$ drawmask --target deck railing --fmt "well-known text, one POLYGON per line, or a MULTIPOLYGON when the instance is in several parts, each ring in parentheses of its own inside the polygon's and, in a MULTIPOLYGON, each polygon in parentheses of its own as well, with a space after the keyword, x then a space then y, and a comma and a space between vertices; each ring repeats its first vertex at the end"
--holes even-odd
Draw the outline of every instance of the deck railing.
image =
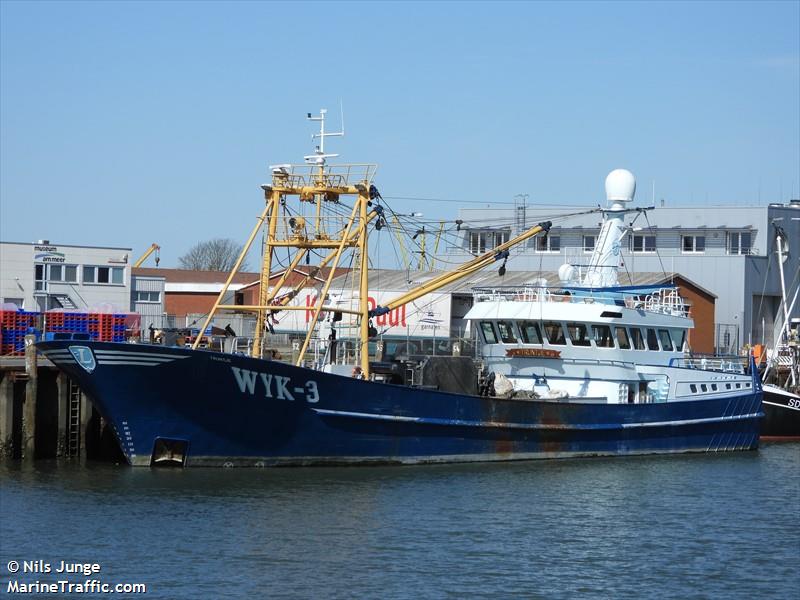
POLYGON ((325 188, 342 188, 366 181, 371 183, 377 170, 377 164, 357 164, 325 165, 324 171, 320 174, 320 166, 315 164, 296 164, 276 165, 272 167, 273 185, 294 188, 310 187, 325 188))
POLYGON ((473 287, 473 295, 475 302, 500 301, 529 302, 566 302, 586 304, 599 303, 677 316, 688 316, 688 309, 676 288, 664 288, 651 290, 637 294, 618 290, 558 288, 532 284, 523 286, 473 287))
POLYGON ((722 372, 727 373, 744 374, 749 361, 748 357, 743 357, 736 355, 691 355, 693 356, 675 358, 670 361, 670 366, 722 372))

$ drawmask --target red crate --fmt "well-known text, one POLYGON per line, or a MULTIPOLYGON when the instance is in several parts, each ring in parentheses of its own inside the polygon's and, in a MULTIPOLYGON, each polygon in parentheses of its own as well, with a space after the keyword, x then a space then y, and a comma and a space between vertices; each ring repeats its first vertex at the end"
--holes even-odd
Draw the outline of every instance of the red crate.
POLYGON ((62 327, 64 323, 64 312, 49 312, 45 314, 47 328, 62 327))

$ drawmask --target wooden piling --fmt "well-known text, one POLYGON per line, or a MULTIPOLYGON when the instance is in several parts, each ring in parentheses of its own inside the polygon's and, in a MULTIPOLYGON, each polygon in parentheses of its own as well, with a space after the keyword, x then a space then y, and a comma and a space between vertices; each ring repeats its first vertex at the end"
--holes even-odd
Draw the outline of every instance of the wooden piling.
POLYGON ((25 335, 25 370, 27 378, 25 389, 25 398, 23 414, 23 428, 22 441, 23 459, 32 461, 36 456, 36 446, 35 442, 38 383, 38 368, 37 353, 35 345, 36 340, 34 335, 25 335))
POLYGON ((14 383, 9 371, 5 371, 0 374, 0 457, 9 458, 13 456, 14 452, 13 434, 14 428, 14 383))

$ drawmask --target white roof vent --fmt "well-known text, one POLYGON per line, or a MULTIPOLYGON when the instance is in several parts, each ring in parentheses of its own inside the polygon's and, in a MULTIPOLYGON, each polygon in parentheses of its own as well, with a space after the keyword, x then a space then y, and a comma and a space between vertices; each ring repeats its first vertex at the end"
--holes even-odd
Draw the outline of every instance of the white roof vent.
POLYGON ((607 177, 605 183, 606 194, 609 202, 628 202, 632 201, 635 194, 636 182, 634 175, 629 171, 625 169, 614 169, 607 177))

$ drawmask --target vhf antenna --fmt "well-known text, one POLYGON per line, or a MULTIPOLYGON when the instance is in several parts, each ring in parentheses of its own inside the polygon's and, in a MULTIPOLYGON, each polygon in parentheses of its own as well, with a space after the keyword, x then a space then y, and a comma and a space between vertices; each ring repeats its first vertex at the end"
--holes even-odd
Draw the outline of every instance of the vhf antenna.
POLYGON ((343 108, 340 103, 341 113, 341 118, 342 130, 339 132, 325 132, 325 116, 328 109, 321 109, 318 117, 312 116, 312 113, 307 113, 307 120, 320 122, 320 132, 317 134, 312 134, 312 140, 319 137, 320 143, 316 146, 314 155, 303 156, 306 162, 319 165, 324 165, 326 158, 339 156, 339 154, 326 154, 324 150, 325 137, 344 137, 344 131, 343 108))

